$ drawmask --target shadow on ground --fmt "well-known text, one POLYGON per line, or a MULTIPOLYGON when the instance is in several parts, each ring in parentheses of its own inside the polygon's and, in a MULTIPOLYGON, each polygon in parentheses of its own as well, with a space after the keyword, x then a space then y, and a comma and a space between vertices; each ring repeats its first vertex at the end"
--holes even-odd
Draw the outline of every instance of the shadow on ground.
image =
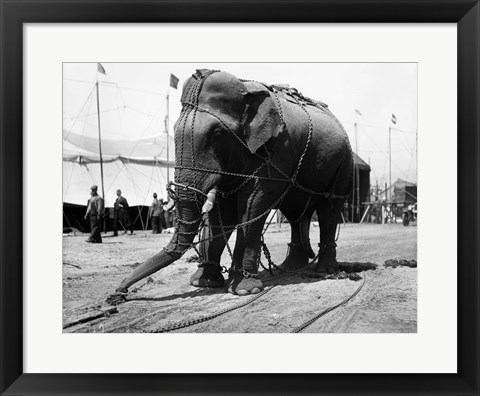
POLYGON ((180 293, 159 297, 137 296, 132 296, 131 292, 127 298, 126 297, 126 302, 137 301, 153 301, 157 302, 162 301, 169 301, 179 299, 191 298, 195 297, 211 295, 216 294, 222 294, 227 291, 223 288, 200 288, 195 290, 182 293, 180 293))
MULTIPOLYGON (((349 279, 353 281, 357 281, 363 278, 358 274, 364 271, 377 269, 377 265, 370 262, 339 262, 339 271, 333 274, 319 273, 315 272, 315 264, 314 262, 297 273, 283 273, 278 270, 274 270, 272 277, 269 272, 264 270, 259 272, 259 276, 262 281, 268 287, 273 282, 280 285, 310 283, 327 280, 334 280, 349 279)), ((139 295, 135 295, 137 292, 130 292, 125 302, 140 301, 150 301, 154 302, 171 301, 178 299, 192 298, 196 297, 227 293, 225 287, 219 288, 200 288, 180 293, 158 297, 143 296, 139 289, 139 295)))

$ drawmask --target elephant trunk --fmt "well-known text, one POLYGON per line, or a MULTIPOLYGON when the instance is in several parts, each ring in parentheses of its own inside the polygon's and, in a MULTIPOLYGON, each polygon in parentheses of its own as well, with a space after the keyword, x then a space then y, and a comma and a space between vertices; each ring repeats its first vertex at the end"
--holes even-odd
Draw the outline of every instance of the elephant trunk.
POLYGON ((177 260, 190 248, 194 238, 198 231, 201 219, 201 215, 193 196, 190 192, 182 191, 179 194, 179 198, 177 206, 177 224, 175 232, 167 246, 158 253, 151 257, 139 266, 127 277, 121 282, 116 291, 121 292, 126 292, 129 287, 140 280, 166 267, 177 260))

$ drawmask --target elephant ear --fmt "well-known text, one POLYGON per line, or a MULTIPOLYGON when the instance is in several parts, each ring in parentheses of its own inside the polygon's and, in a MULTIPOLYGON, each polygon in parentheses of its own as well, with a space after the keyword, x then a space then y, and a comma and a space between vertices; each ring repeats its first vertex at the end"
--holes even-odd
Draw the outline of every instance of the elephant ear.
POLYGON ((252 154, 271 139, 276 137, 287 128, 281 118, 272 93, 262 84, 255 82, 244 83, 246 89, 243 94, 247 103, 242 121, 246 143, 249 149, 252 154))

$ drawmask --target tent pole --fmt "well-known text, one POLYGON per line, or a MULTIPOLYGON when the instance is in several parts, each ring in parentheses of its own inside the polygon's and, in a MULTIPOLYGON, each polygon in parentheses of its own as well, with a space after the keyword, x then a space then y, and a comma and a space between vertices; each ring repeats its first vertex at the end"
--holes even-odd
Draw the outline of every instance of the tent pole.
POLYGON ((103 161, 102 152, 101 137, 101 133, 100 112, 99 91, 99 86, 98 79, 96 83, 97 103, 97 113, 98 123, 99 145, 100 166, 101 174, 102 196, 102 197, 105 201, 104 181, 103 174, 103 161))
MULTIPOLYGON (((102 196, 105 206, 105 193, 104 186, 103 165, 102 149, 101 140, 101 133, 100 112, 99 91, 99 87, 98 76, 97 78, 96 85, 97 107, 98 128, 99 140, 99 148, 100 166, 101 176, 102 196)), ((106 231, 106 219, 104 216, 104 220, 103 229, 105 233, 106 231)))
POLYGON ((360 210, 361 212, 360 203, 360 179, 359 158, 360 160, 359 154, 358 141, 358 137, 357 122, 355 122, 355 141, 357 158, 356 175, 356 189, 357 187, 356 194, 356 211, 357 217, 360 217, 360 210))
POLYGON ((389 184, 390 190, 388 199, 389 199, 390 202, 392 199, 392 193, 391 189, 392 185, 391 170, 391 129, 392 129, 390 125, 389 127, 389 184))
MULTIPOLYGON (((353 186, 352 195, 353 193, 352 200, 352 223, 356 222, 355 221, 355 206, 356 198, 355 199, 356 192, 356 162, 354 158, 353 167, 353 186)), ((357 139, 357 115, 355 111, 355 121, 354 126, 355 142, 357 139)), ((356 152, 354 154, 358 155, 356 152)))
POLYGON ((170 180, 169 173, 170 166, 169 165, 169 87, 167 91, 166 102, 167 110, 166 114, 165 123, 165 130, 167 137, 167 146, 166 144, 167 152, 167 184, 170 180))
POLYGON ((417 126, 416 133, 416 147, 415 145, 416 151, 416 182, 418 185, 418 128, 417 126))

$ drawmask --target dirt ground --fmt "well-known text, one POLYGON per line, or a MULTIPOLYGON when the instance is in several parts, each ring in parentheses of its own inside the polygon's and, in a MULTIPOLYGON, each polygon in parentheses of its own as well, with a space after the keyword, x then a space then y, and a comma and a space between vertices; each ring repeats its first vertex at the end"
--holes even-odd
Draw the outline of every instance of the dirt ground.
MULTIPOLYGON (((313 269, 309 268, 310 274, 292 275, 285 278, 271 277, 266 271, 260 274, 268 292, 247 306, 236 309, 214 319, 175 331, 181 332, 256 333, 281 333, 290 332, 307 320, 349 297, 365 282, 358 295, 346 304, 323 316, 303 331, 318 333, 393 333, 417 331, 417 268, 401 267, 392 268, 384 265, 387 259, 417 260, 417 225, 405 227, 400 224, 375 225, 371 224, 341 226, 337 259, 345 263, 342 268, 349 268, 358 263, 376 263, 378 268, 357 273, 363 278, 356 281, 349 279, 327 279, 315 277, 313 269)), ((186 261, 196 253, 191 249, 177 262, 131 287, 127 303, 117 306, 118 312, 92 320, 92 316, 101 314, 112 306, 105 303, 106 297, 113 292, 118 284, 133 268, 166 245, 171 235, 167 234, 153 235, 149 232, 138 231, 133 235, 122 235, 116 238, 104 236, 104 243, 96 245, 85 243, 86 235, 63 236, 63 324, 65 332, 154 332, 164 327, 188 320, 194 320, 241 304, 252 298, 231 295, 223 289, 201 289, 189 285, 189 278, 196 269, 197 263, 186 261), (78 320, 87 322, 73 325, 78 320)), ((289 226, 284 224, 280 228, 272 224, 265 236, 274 262, 279 265, 285 256, 290 235, 289 226)), ((319 228, 312 225, 310 238, 315 251, 319 236, 319 228)), ((228 254, 224 253, 222 265, 230 266, 228 254)))

